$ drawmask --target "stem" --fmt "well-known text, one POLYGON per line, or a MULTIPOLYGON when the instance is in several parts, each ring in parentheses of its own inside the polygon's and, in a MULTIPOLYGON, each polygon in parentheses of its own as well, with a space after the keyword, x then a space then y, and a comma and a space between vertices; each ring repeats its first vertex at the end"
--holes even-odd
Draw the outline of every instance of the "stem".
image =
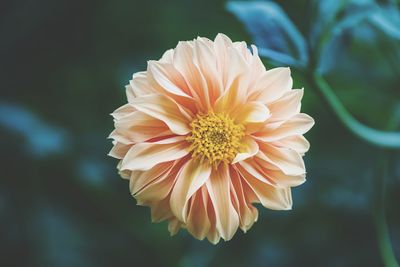
POLYGON ((374 129, 364 125, 354 118, 341 102, 335 94, 329 85, 323 77, 319 73, 315 72, 311 81, 319 91, 323 98, 328 104, 340 120, 351 132, 365 141, 375 146, 392 149, 400 149, 400 132, 388 132, 374 129))
POLYGON ((394 254, 393 248, 391 242, 389 234, 388 226, 386 221, 385 212, 385 182, 387 178, 388 172, 388 157, 389 152, 386 152, 381 162, 381 175, 376 175, 375 180, 375 188, 374 209, 374 216, 378 239, 378 243, 381 255, 385 267, 399 267, 399 265, 394 254))

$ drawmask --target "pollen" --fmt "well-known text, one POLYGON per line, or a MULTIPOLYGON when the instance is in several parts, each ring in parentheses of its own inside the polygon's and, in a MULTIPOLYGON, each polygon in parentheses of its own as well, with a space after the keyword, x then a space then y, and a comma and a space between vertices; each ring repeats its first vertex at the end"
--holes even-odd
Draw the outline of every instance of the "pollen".
POLYGON ((191 129, 191 134, 187 137, 187 141, 191 143, 190 149, 192 153, 192 158, 198 158, 201 160, 208 160, 215 168, 222 162, 229 164, 240 150, 241 146, 241 141, 244 135, 244 126, 240 124, 236 124, 228 115, 222 113, 220 114, 210 113, 206 115, 199 115, 190 123, 191 129))

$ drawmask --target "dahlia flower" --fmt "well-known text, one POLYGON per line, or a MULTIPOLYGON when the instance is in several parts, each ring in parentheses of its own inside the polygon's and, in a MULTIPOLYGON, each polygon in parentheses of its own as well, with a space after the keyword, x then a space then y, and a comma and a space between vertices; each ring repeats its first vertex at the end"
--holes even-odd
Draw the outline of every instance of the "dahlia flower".
POLYGON ((304 89, 292 89, 292 80, 289 67, 266 70, 259 57, 255 45, 249 50, 245 42, 232 42, 226 35, 218 34, 214 41, 204 38, 179 42, 176 48, 166 51, 160 59, 148 61, 147 71, 135 73, 126 89, 127 103, 114 112, 115 129, 110 136, 114 141, 110 155, 120 160, 117 167, 121 176, 129 181, 130 190, 139 205, 150 206, 152 221, 157 222, 168 220, 168 229, 173 236, 182 227, 198 239, 206 239, 215 244, 221 239, 230 240, 239 228, 245 232, 257 221, 258 213, 255 202, 271 210, 289 210, 292 206, 291 188, 305 182, 305 167, 302 157, 309 148, 309 143, 303 136, 314 124, 312 117, 299 112, 304 89))

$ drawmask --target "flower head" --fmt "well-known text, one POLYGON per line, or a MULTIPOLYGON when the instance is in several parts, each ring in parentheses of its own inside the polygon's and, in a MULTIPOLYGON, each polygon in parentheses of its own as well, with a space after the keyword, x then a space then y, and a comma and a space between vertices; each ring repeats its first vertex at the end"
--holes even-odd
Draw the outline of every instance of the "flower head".
POLYGON ((253 203, 259 203, 268 209, 287 210, 292 208, 291 188, 305 182, 305 167, 302 157, 309 148, 309 144, 303 136, 315 123, 311 117, 300 112, 303 89, 292 89, 292 80, 289 68, 278 68, 266 70, 259 57, 255 45, 249 50, 245 42, 232 42, 226 35, 218 34, 214 41, 200 37, 192 41, 179 42, 176 48, 166 51, 160 60, 148 62, 147 71, 135 73, 126 90, 128 103, 114 111, 115 129, 109 136, 114 139, 110 155, 120 160, 118 168, 122 177, 130 180, 130 189, 138 204, 150 207, 153 221, 169 220, 169 231, 174 235, 182 226, 198 239, 208 238, 209 242, 216 243, 221 239, 230 240, 239 227, 246 232, 258 218, 258 212, 253 203))

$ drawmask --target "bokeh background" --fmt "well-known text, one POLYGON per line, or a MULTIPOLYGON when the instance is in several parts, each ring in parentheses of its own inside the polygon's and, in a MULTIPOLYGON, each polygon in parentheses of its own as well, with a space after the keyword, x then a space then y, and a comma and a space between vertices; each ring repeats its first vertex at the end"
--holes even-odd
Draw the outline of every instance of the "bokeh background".
MULTIPOLYGON (((129 192, 128 183, 119 177, 116 170, 117 160, 106 156, 112 145, 107 137, 114 127, 110 112, 126 102, 124 88, 134 72, 145 70, 147 60, 159 58, 164 51, 175 46, 179 40, 187 40, 202 36, 213 39, 218 32, 226 33, 232 40, 254 42, 244 26, 232 13, 226 11, 226 1, 204 0, 148 1, 116 0, 112 1, 98 0, 79 1, 61 0, 17 0, 1 2, 0 15, 0 135, 0 266, 86 266, 383 266, 375 221, 377 192, 382 176, 380 165, 383 155, 389 163, 386 182, 385 209, 390 237, 395 255, 400 258, 400 155, 398 150, 384 151, 360 140, 345 128, 300 71, 292 70, 296 87, 305 87, 305 93, 302 110, 315 118, 317 124, 306 136, 311 143, 311 149, 305 157, 308 174, 306 183, 293 190, 294 207, 292 211, 273 211, 262 209, 259 220, 248 233, 238 232, 232 240, 214 246, 205 241, 197 241, 182 230, 175 237, 170 237, 165 223, 151 224, 149 208, 137 206, 129 192)), ((328 54, 324 74, 341 101, 358 120, 377 129, 400 130, 400 58, 399 39, 369 23, 359 23, 354 27, 344 30, 328 54)), ((304 36, 309 36, 312 29, 325 15, 317 2, 331 3, 335 1, 277 1, 304 36)), ((378 1, 381 6, 396 5, 395 1, 378 1)), ((351 5, 363 5, 365 1, 357 0, 351 5)), ((266 66, 271 67, 271 62, 265 60, 266 66)), ((395 23, 395 31, 400 25, 395 23)))

